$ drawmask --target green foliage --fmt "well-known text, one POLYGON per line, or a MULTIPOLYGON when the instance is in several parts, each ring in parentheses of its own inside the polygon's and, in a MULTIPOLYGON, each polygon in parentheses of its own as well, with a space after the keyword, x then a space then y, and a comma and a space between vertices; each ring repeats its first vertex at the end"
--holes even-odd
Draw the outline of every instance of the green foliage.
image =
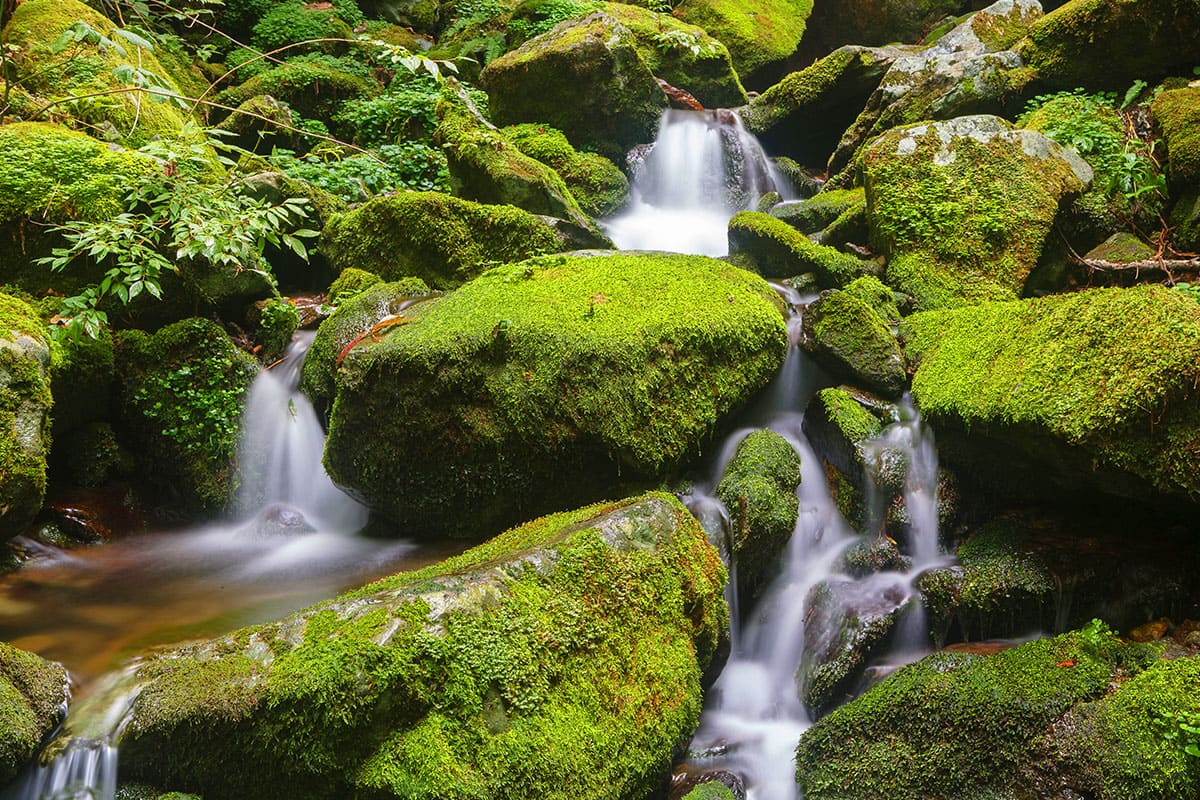
POLYGON ((721 52, 721 47, 716 41, 698 32, 689 32, 677 29, 663 29, 653 36, 655 44, 661 51, 683 50, 689 52, 694 56, 701 58, 715 56, 721 52))
POLYGON ((601 8, 603 3, 593 0, 527 0, 515 9, 506 29, 506 42, 512 47, 549 30, 559 23, 569 19, 578 18, 601 8))
POLYGON ((360 153, 346 157, 342 149, 318 147, 301 157, 284 148, 276 148, 268 159, 274 166, 288 176, 306 181, 349 202, 356 202, 396 190, 449 191, 449 181, 445 155, 440 149, 418 142, 404 142, 400 144, 383 145, 372 154, 360 153))
POLYGON ((385 93, 377 97, 351 100, 344 104, 335 117, 335 121, 351 132, 354 142, 364 147, 373 147, 385 144, 395 144, 402 140, 412 140, 430 144, 436 125, 436 106, 441 93, 437 78, 424 73, 397 75, 385 93))
POLYGON ((300 314, 296 307, 282 298, 272 298, 259 308, 257 339, 262 348, 261 357, 265 360, 272 360, 283 353, 300 323, 300 314))
POLYGON ((95 338, 109 317, 100 305, 110 300, 126 305, 144 293, 157 299, 162 297, 161 275, 178 269, 177 262, 200 261, 213 265, 266 272, 270 269, 262 255, 266 246, 287 247, 303 259, 308 253, 300 238, 315 235, 313 231, 294 229, 307 215, 307 200, 290 198, 272 205, 249 194, 238 176, 232 173, 222 179, 213 172, 213 156, 210 143, 154 140, 139 151, 162 165, 162 170, 146 174, 130 186, 125 199, 125 211, 109 219, 69 221, 55 228, 68 244, 55 249, 39 262, 62 271, 79 260, 90 260, 106 266, 102 280, 63 302, 62 314, 70 318, 61 335, 78 336, 81 332, 95 338))
POLYGON ((1186 282, 1176 282, 1171 288, 1200 303, 1200 285, 1196 285, 1186 282))
POLYGON ((364 19, 353 0, 340 0, 331 8, 312 7, 298 0, 291 0, 290 2, 276 3, 263 15, 253 27, 251 40, 254 47, 263 52, 272 51, 290 44, 325 38, 349 38, 351 26, 361 23, 364 19), (348 14, 351 9, 354 13, 348 14))
POLYGON ((1158 717, 1154 721, 1164 740, 1174 745, 1188 756, 1200 759, 1200 713, 1181 711, 1173 713, 1165 713, 1158 717))

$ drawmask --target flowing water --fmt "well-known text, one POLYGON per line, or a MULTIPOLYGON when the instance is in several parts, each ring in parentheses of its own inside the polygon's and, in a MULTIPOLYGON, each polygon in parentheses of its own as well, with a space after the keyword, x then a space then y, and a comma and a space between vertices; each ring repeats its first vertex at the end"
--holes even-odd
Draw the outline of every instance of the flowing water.
POLYGON ((332 485, 321 464, 324 436, 313 408, 297 389, 300 368, 313 334, 301 332, 280 364, 261 373, 248 392, 240 451, 242 485, 236 518, 193 529, 131 536, 104 546, 68 552, 50 550, 15 574, 0 578, 0 639, 67 665, 75 688, 62 751, 48 766, 32 770, 2 795, 7 800, 110 800, 115 789, 116 750, 113 746, 136 690, 128 681, 136 663, 127 659, 152 647, 216 635, 247 625, 277 618, 375 578, 434 563, 462 548, 419 546, 407 541, 370 539, 355 534, 367 520, 366 509, 332 485))

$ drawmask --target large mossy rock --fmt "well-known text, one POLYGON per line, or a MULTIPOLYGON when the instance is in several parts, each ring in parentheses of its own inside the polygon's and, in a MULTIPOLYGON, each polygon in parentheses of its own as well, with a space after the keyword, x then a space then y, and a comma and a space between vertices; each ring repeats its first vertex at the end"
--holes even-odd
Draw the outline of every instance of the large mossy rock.
POLYGON ((117 335, 116 358, 122 423, 135 450, 141 473, 150 484, 185 511, 216 511, 225 506, 236 488, 233 459, 235 455, 244 395, 259 368, 253 357, 237 348, 219 325, 208 320, 193 318, 174 323, 152 335, 136 330, 117 335))
POLYGON ((865 202, 865 193, 860 187, 854 189, 835 189, 823 191, 811 197, 799 200, 781 202, 771 207, 767 213, 786 222, 800 232, 806 234, 820 233, 849 209, 865 202))
POLYGON ((744 83, 754 89, 764 88, 778 79, 784 62, 792 55, 804 35, 807 19, 813 8, 813 0, 683 0, 673 12, 676 17, 703 29, 727 46, 735 68, 744 83))
MULTIPOLYGON (((239 107, 257 98, 268 96, 285 104, 292 111, 304 118, 330 122, 335 121, 336 114, 347 101, 370 97, 379 93, 379 86, 357 71, 350 71, 333 63, 313 59, 299 59, 278 64, 240 84, 220 92, 216 99, 225 106, 239 107)), ((334 124, 335 133, 351 136, 351 129, 341 130, 334 124)))
POLYGON ((809 272, 815 273, 821 286, 832 287, 844 286, 877 266, 813 241, 782 220, 761 212, 743 211, 734 215, 728 223, 728 236, 730 255, 739 254, 761 274, 767 277, 780 278, 792 277, 809 272))
POLYGON ((915 314, 901 326, 909 359, 916 363, 911 392, 924 417, 937 428, 942 457, 962 464, 980 483, 1021 492, 1095 491, 1154 502, 1155 492, 1194 499, 1200 496, 1200 411, 1195 388, 1200 377, 1200 304, 1186 295, 1157 285, 1124 289, 1099 289, 1042 298, 915 314))
POLYGON ((871 243, 888 257, 887 284, 914 297, 919 308, 928 309, 1018 297, 1039 258, 1063 197, 1081 191, 1092 179, 1092 169, 1077 155, 1037 132, 1017 129, 998 117, 983 115, 897 128, 866 147, 860 161, 866 192, 871 243))
POLYGON ((1194 796, 1200 788, 1200 775, 1182 751, 1163 737, 1153 721, 1157 715, 1199 712, 1200 657, 1153 662, 1154 651, 1145 646, 1125 645, 1098 626, 1034 642, 990 656, 939 652, 897 672, 858 698, 822 719, 802 736, 796 754, 798 784, 808 800, 858 800, 862 797, 975 799, 983 797, 1095 797, 1110 800, 1194 796), (1091 780, 1075 782, 1071 766, 1091 780))
POLYGON ((483 205, 437 192, 408 192, 376 198, 344 214, 333 217, 322 233, 321 250, 335 272, 354 267, 368 270, 389 281, 413 276, 438 289, 450 289, 472 278, 492 264, 518 261, 559 250, 562 245, 550 224, 529 212, 506 205, 483 205))
POLYGON ((51 397, 50 374, 53 351, 47 330, 34 311, 26 304, 8 295, 0 294, 0 543, 19 533, 31 522, 42 505, 46 484, 47 455, 49 450, 51 397))
POLYGON ((572 195, 587 214, 597 217, 609 216, 623 206, 627 199, 629 188, 628 180, 612 161, 595 153, 575 150, 562 132, 550 126, 533 123, 525 123, 504 128, 502 132, 522 153, 549 166, 559 173, 572 195))
POLYGON ((1151 111, 1162 132, 1166 147, 1168 173, 1171 183, 1175 186, 1196 191, 1200 190, 1200 85, 1164 91, 1152 102, 1151 111))
POLYGON ((750 607, 753 599, 762 593, 779 571, 780 558, 796 525, 799 503, 796 492, 801 480, 801 462, 799 454, 783 436, 770 430, 758 430, 750 433, 741 441, 717 488, 717 494, 730 514, 732 558, 737 565, 738 591, 744 607, 750 607))
POLYGON ((501 125, 531 122, 547 123, 564 132, 572 144, 620 159, 633 146, 653 140, 666 98, 638 51, 638 41, 632 32, 611 15, 598 12, 579 19, 569 20, 489 63, 479 78, 488 92, 492 119, 501 125))
MULTIPOLYGON (((120 69, 139 69, 157 76, 163 90, 175 92, 179 91, 170 74, 153 52, 114 35, 117 25, 79 0, 27 0, 17 5, 3 33, 5 42, 20 49, 23 57, 16 69, 20 89, 33 94, 36 105, 41 106, 48 98, 110 91, 131 85, 115 74, 120 69), (121 48, 83 43, 56 49, 54 44, 77 22, 82 22, 117 44, 121 48)), ((157 136, 178 136, 188 117, 176 104, 140 92, 115 93, 70 105, 70 114, 86 124, 111 133, 113 137, 135 146, 157 136)))
POLYGON ((981 113, 1005 115, 1017 111, 1018 99, 1032 76, 1019 55, 1010 49, 1043 13, 1038 0, 999 0, 990 6, 972 15, 920 52, 896 58, 859 115, 843 135, 828 165, 832 176, 853 163, 860 149, 873 138, 893 127, 928 120, 942 120, 981 113))
POLYGON ((657 493, 546 517, 514 529, 449 561, 416 572, 401 573, 284 619, 147 659, 134 677, 141 685, 121 747, 122 774, 198 792, 208 800, 250 797, 288 799, 534 797, 550 800, 640 800, 655 790, 700 718, 702 673, 713 658, 728 620, 723 598, 724 568, 696 520, 670 495, 657 493))
POLYGON ((451 294, 406 311, 415 321, 353 348, 342 362, 324 461, 332 477, 410 531, 472 537, 533 514, 603 495, 614 481, 662 478, 694 452, 724 417, 767 383, 782 363, 788 338, 775 295, 760 277, 705 257, 627 253, 547 258, 493 269, 451 294))
MULTIPOLYGON (((804 346, 836 374, 849 378, 851 383, 895 399, 906 389, 907 378, 905 357, 890 328, 890 322, 848 286, 846 290, 835 290, 824 293, 807 307, 803 318, 804 346)), ((879 281, 872 277, 859 278, 856 283, 875 282, 879 281)))
POLYGON ((1067 90, 1080 86, 1096 89, 1124 90, 1135 80, 1154 82, 1173 74, 1187 74, 1196 63, 1196 54, 1200 52, 1200 5, 1193 0, 1071 0, 1036 22, 1016 49, 1036 75, 1039 86, 1067 90))
POLYGON ((44 740, 61 722, 70 696, 68 676, 65 669, 59 664, 46 661, 37 656, 0 642, 0 785, 8 784, 16 777, 20 769, 30 762, 44 740))
POLYGON ((921 41, 937 23, 970 10, 972 4, 963 0, 844 0, 838 3, 816 3, 809 19, 804 41, 806 48, 819 48, 824 51, 850 44, 877 46, 897 42, 913 43, 921 41))

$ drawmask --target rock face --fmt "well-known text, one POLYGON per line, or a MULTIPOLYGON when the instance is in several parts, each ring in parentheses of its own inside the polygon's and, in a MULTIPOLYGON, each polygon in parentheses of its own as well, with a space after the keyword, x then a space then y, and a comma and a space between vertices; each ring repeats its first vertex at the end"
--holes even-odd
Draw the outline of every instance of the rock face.
POLYGON ((489 95, 492 118, 500 125, 530 122, 546 123, 560 129, 576 147, 588 145, 603 155, 621 156, 635 145, 652 141, 666 98, 638 51, 637 42, 632 32, 611 15, 597 12, 580 19, 568 20, 488 64, 479 78, 489 95))
POLYGON ((754 89, 764 88, 778 79, 784 63, 793 53, 803 37, 807 19, 813 8, 812 0, 687 0, 675 6, 674 15, 689 23, 699 26, 728 47, 735 69, 747 86, 754 89))
POLYGON ((920 308, 927 309, 1017 297, 1038 260, 1063 196, 1081 191, 1092 178, 1092 169, 1080 158, 1038 132, 1014 129, 1001 118, 983 115, 893 129, 875 141, 864 152, 860 161, 866 192, 871 244, 888 257, 887 282, 894 288, 912 295, 920 308))
POLYGON ((732 556, 738 567, 738 590, 746 608, 764 590, 778 571, 779 558, 796 525, 799 503, 796 492, 801 480, 800 456, 785 438, 769 430, 751 432, 740 443, 717 488, 717 494, 730 514, 732 556))
POLYGON ((386 280, 415 277, 438 289, 450 289, 474 277, 493 262, 507 263, 559 250, 560 242, 552 227, 539 217, 512 206, 483 205, 437 192, 408 192, 376 198, 344 214, 335 216, 323 231, 320 249, 336 272, 352 266, 372 271, 386 280))
POLYGON ((47 457, 50 441, 50 411, 52 403, 50 387, 51 343, 44 325, 28 305, 8 295, 0 294, 0 542, 9 539, 31 523, 42 503, 46 486, 47 457))
POLYGON ((67 671, 59 664, 46 661, 33 654, 20 650, 5 643, 0 643, 0 784, 8 784, 33 757, 42 742, 62 720, 70 694, 67 671))
POLYGON ((974 14, 921 52, 896 58, 859 116, 845 132, 829 162, 830 175, 838 173, 852 163, 859 149, 874 137, 895 126, 927 120, 944 120, 963 115, 1002 112, 1019 96, 1031 76, 1019 55, 1009 49, 1043 13, 1037 0, 1001 0, 974 14))
POLYGON ((936 426, 942 458, 962 465, 977 481, 1018 493, 1097 490, 1113 496, 1151 500, 1156 492, 1195 499, 1200 492, 1196 453, 1200 451, 1200 410, 1194 395, 1200 362, 1200 304, 1183 294, 1157 285, 1126 289, 1104 289, 913 315, 902 324, 907 353, 916 366, 911 392, 924 417, 936 426), (1021 464, 1037 464, 1035 480, 1023 481, 1021 464))
MULTIPOLYGON (((889 321, 847 287, 847 290, 835 290, 824 293, 806 308, 803 320, 804 346, 831 369, 850 378, 852 383, 894 399, 904 391, 907 381, 904 355, 889 327, 889 321)), ((878 282, 876 278, 866 277, 857 280, 878 282)))
POLYGON ((804 734, 796 751, 797 780, 809 800, 846 800, 864 797, 938 797, 956 800, 984 797, 1076 797, 1133 798, 1190 797, 1200 790, 1197 773, 1182 750, 1162 736, 1154 720, 1163 715, 1198 711, 1194 690, 1200 683, 1200 657, 1158 661, 1150 645, 1125 645, 1100 624, 1052 639, 1037 640, 990 656, 939 652, 900 670, 853 702, 832 712, 804 734))
POLYGON ((332 477, 409 530, 470 537, 580 498, 600 497, 615 479, 661 478, 712 433, 717 422, 768 382, 783 361, 787 333, 773 292, 758 276, 705 257, 625 253, 550 257, 493 269, 450 295, 411 308, 414 323, 394 327, 377 342, 365 340, 344 357, 324 460, 332 477))
POLYGON ((672 753, 690 737, 701 712, 701 677, 725 631, 724 568, 695 520, 672 496, 658 493, 559 514, 521 526, 442 564, 388 578, 274 623, 243 629, 224 638, 149 657, 135 677, 142 684, 121 749, 122 775, 196 791, 206 798, 473 797, 605 798, 635 800, 649 795, 670 768, 672 753))

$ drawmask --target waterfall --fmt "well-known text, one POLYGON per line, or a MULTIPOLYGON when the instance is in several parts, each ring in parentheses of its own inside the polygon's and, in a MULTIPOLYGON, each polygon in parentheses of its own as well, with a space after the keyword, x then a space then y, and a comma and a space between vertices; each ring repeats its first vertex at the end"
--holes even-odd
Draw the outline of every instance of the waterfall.
POLYGON ((657 250, 719 256, 728 252, 726 227, 730 217, 738 211, 753 208, 763 193, 784 190, 786 186, 755 139, 731 110, 689 111, 672 109, 664 112, 656 142, 633 157, 633 180, 629 205, 604 224, 612 240, 621 249, 657 250))

